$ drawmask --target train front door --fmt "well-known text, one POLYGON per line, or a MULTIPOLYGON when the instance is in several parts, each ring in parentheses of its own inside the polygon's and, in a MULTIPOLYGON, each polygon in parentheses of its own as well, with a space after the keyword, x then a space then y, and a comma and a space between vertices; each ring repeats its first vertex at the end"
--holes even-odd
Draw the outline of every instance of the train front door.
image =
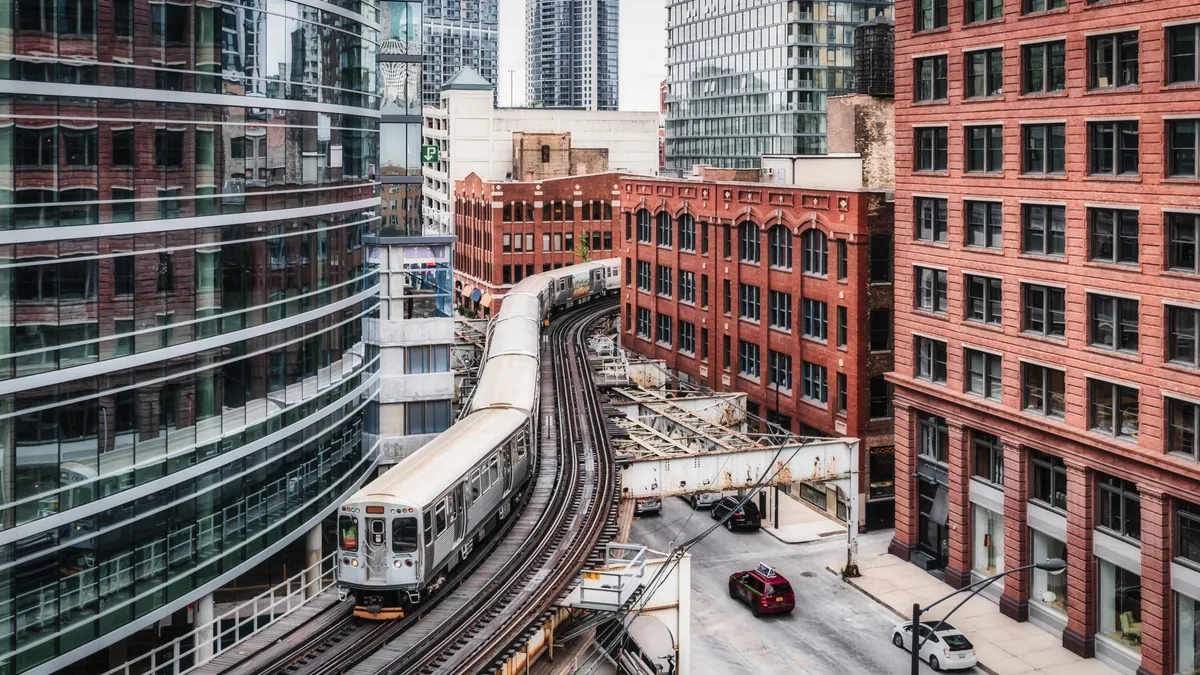
POLYGON ((367 518, 367 534, 366 547, 368 574, 368 579, 386 579, 387 563, 386 518, 367 518))

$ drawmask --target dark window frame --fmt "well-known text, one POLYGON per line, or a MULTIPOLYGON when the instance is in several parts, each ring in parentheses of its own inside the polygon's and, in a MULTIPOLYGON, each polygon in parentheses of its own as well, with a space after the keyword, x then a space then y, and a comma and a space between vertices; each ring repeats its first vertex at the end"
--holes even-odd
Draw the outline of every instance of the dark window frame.
POLYGON ((964 392, 998 402, 1003 399, 1003 360, 1001 355, 969 348, 963 348, 964 392))
POLYGON ((1066 244, 1067 230, 1065 206, 1050 204, 1023 204, 1021 210, 1022 242, 1021 252, 1026 255, 1031 255, 1050 258, 1063 258, 1066 254, 1066 244))
POLYGON ((1065 418, 1065 371, 1029 362, 1022 362, 1022 410, 1050 418, 1061 420, 1065 418))
POLYGON ((1095 348, 1122 353, 1135 354, 1139 353, 1140 331, 1140 302, 1134 299, 1095 293, 1088 293, 1088 331, 1089 345, 1095 348))
POLYGON ((948 58, 945 54, 914 59, 914 102, 936 102, 948 100, 948 58))
POLYGON ((1088 429, 1114 438, 1136 440, 1139 434, 1140 422, 1140 402, 1138 389, 1094 378, 1088 378, 1088 429), (1129 407, 1122 409, 1122 399, 1132 393, 1132 413, 1129 407), (1105 405, 1103 396, 1109 397, 1109 404, 1105 405), (1132 424, 1127 424, 1128 419, 1133 419, 1132 424), (1104 424, 1104 419, 1108 419, 1108 425, 1104 424))
POLYGON ((1125 31, 1087 37, 1087 73, 1089 90, 1106 90, 1128 88, 1136 88, 1139 83, 1139 48, 1137 31, 1125 31), (1103 69, 1107 69, 1111 83, 1107 83, 1101 79, 1103 69), (1132 58, 1128 51, 1132 44, 1132 58))
POLYGON ((1065 174, 1066 138, 1065 124, 1059 123, 1022 125, 1022 159, 1021 168, 1023 174, 1056 176, 1065 174))
POLYGON ((945 385, 947 381, 947 342, 919 335, 914 337, 914 378, 945 385))
POLYGON ((1038 284, 1024 284, 1022 290, 1022 332, 1050 338, 1065 338, 1066 291, 1062 288, 1038 284), (1031 300, 1040 299, 1039 306, 1034 306, 1031 300))
POLYGON ((1119 265, 1136 265, 1139 260, 1140 237, 1139 212, 1131 209, 1088 207, 1088 223, 1089 261, 1119 265))
POLYGON ((982 249, 995 250, 1003 248, 1003 202, 976 200, 963 200, 963 212, 965 243, 965 247, 982 249), (981 215, 982 221, 976 217, 981 215))
POLYGON ((990 48, 964 52, 963 59, 964 98, 973 99, 999 97, 1003 95, 1004 65, 1003 48, 990 48))
POLYGON ((964 317, 967 321, 989 325, 998 326, 1002 325, 1003 309, 1003 286, 1002 279, 973 274, 964 274, 965 297, 964 308, 964 317))
POLYGON ((928 197, 914 197, 915 240, 927 243, 948 243, 948 200, 944 198, 928 197))
POLYGON ((1140 169, 1140 155, 1139 122, 1135 120, 1123 120, 1119 121, 1088 122, 1088 173, 1092 176, 1138 176, 1140 169))
POLYGON ((1064 40, 1053 40, 1022 46, 1022 94, 1027 95, 1050 94, 1066 91, 1066 45, 1064 40))
POLYGON ((948 171, 948 126, 927 126, 914 128, 914 172, 923 173, 939 173, 948 171))

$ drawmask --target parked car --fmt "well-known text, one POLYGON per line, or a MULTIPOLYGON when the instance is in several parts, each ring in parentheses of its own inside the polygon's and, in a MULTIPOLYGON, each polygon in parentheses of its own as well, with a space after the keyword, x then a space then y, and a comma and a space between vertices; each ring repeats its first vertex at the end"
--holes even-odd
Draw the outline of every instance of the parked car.
POLYGON ((739 508, 738 504, 742 499, 738 497, 728 496, 721 499, 713 505, 710 514, 715 521, 724 517, 732 511, 732 515, 725 521, 726 528, 731 531, 738 529, 745 529, 758 530, 761 525, 761 515, 756 504, 752 501, 748 501, 739 508))
MULTIPOLYGON (((948 623, 933 621, 920 623, 921 641, 919 657, 927 662, 934 671, 974 668, 977 662, 972 643, 963 634, 948 623)), ((892 641, 894 645, 908 651, 912 650, 912 641, 911 622, 895 625, 892 641)))
POLYGON ((660 498, 656 497, 645 497, 636 500, 635 511, 635 515, 642 515, 648 513, 660 513, 662 509, 662 503, 660 498))
POLYGON ((689 495, 682 496, 689 504, 693 510, 704 508, 710 508, 721 499, 721 494, 717 492, 700 492, 689 495))
POLYGON ((729 591, 731 598, 745 602, 756 616, 768 613, 791 613, 795 607, 795 595, 790 583, 770 566, 759 563, 755 569, 732 573, 729 578, 729 591))

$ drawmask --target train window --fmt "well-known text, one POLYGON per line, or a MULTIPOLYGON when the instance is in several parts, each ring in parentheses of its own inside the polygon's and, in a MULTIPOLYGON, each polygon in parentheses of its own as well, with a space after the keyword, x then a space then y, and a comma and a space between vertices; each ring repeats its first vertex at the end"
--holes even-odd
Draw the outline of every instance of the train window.
POLYGON ((431 514, 428 510, 423 513, 423 526, 426 545, 429 545, 433 543, 432 519, 431 514))
POLYGON ((339 517, 339 536, 341 549, 345 551, 357 551, 358 547, 357 519, 352 516, 347 516, 343 515, 339 517))
POLYGON ((478 499, 482 492, 480 473, 477 468, 472 474, 471 480, 472 486, 473 501, 478 499))
POLYGON ((394 553, 411 553, 418 550, 418 530, 416 518, 410 517, 402 517, 392 520, 392 549, 394 553))
POLYGON ((435 510, 436 531, 438 535, 442 534, 446 529, 447 525, 447 512, 446 501, 444 500, 438 503, 435 510))
POLYGON ((370 532, 370 543, 371 547, 379 546, 384 544, 385 530, 385 524, 383 519, 368 519, 370 532))
POLYGON ((498 480, 500 475, 498 458, 493 457, 489 464, 489 474, 490 484, 495 484, 498 480))

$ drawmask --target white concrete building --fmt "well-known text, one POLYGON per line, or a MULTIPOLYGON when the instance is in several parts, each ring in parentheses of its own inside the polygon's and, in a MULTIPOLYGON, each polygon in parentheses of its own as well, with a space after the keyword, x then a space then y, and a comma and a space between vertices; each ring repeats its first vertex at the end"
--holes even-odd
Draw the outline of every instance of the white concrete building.
POLYGON ((496 108, 493 104, 493 86, 471 69, 465 68, 443 86, 440 108, 424 108, 423 144, 440 147, 440 162, 424 165, 423 212, 426 235, 452 234, 454 183, 473 172, 487 180, 502 180, 511 177, 513 162, 512 133, 517 132, 570 132, 573 148, 608 148, 609 170, 651 175, 656 175, 658 167, 658 113, 526 108, 496 108))

